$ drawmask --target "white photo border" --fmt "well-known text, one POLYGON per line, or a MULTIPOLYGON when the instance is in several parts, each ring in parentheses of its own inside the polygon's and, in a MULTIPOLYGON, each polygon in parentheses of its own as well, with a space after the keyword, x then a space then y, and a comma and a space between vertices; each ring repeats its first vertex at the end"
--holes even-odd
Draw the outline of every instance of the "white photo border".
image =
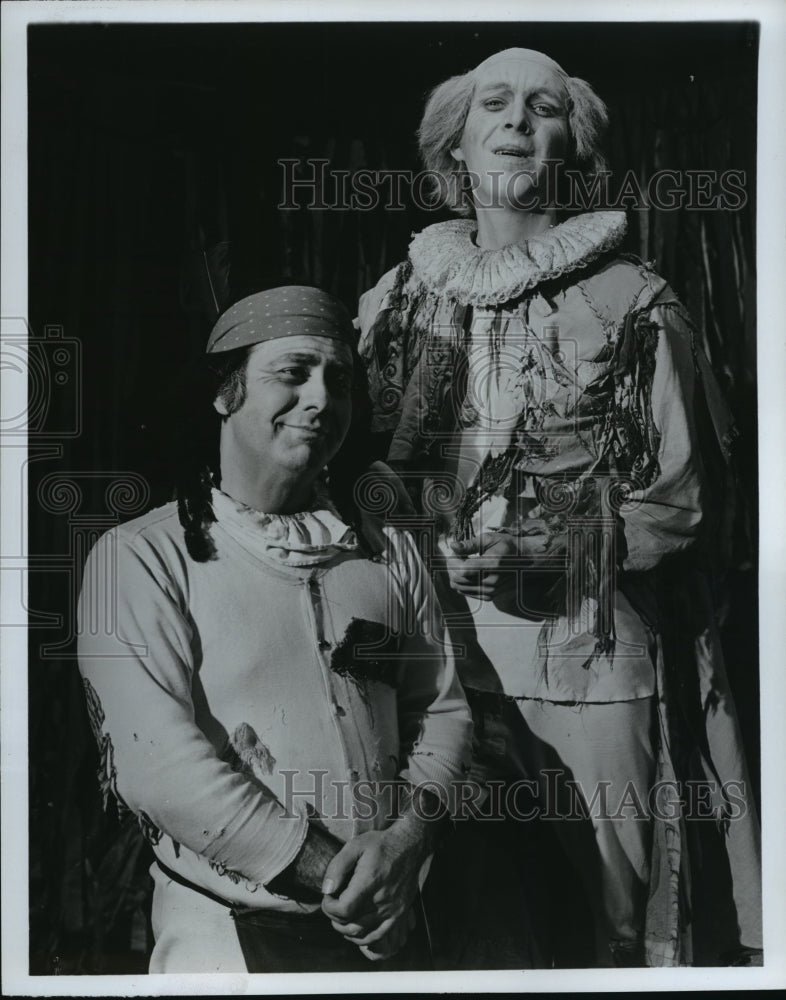
MULTIPOLYGON (((782 662, 786 641, 786 533, 779 518, 786 492, 786 333, 786 197, 782 180, 786 164, 786 6, 776 0, 689 0, 653 0, 590 2, 575 0, 529 0, 525 3, 393 0, 373 5, 352 0, 263 0, 259 2, 198 0, 25 0, 2 5, 2 269, 0 284, 3 336, 15 334, 27 315, 27 160, 26 27, 34 23, 112 22, 443 21, 759 21, 761 25, 758 114, 757 240, 760 535, 761 761, 765 931, 763 968, 698 968, 369 974, 73 976, 28 976, 27 712, 26 629, 12 625, 0 629, 2 760, 2 982, 4 995, 45 996, 205 995, 390 992, 616 992, 640 990, 768 989, 786 985, 786 878, 784 775, 786 752, 786 675, 782 662)), ((26 551, 26 516, 14 473, 25 459, 25 446, 4 442, 2 449, 2 514, 0 550, 10 561, 26 551)), ((26 607, 26 594, 15 584, 22 574, 0 574, 0 622, 17 622, 26 607)), ((3 414, 23 412, 26 389, 3 372, 3 414)))

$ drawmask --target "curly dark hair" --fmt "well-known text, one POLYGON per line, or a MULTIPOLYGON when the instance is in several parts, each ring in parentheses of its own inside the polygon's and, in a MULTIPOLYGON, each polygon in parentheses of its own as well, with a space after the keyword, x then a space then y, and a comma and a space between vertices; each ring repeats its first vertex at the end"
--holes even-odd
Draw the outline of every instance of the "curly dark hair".
MULTIPOLYGON (((174 440, 175 466, 175 491, 180 522, 184 529, 188 552, 195 561, 203 562, 216 557, 210 532, 210 526, 215 520, 211 502, 211 489, 221 483, 219 444, 221 417, 212 405, 218 396, 222 397, 230 414, 241 407, 245 399, 245 379, 250 346, 204 356, 187 370, 179 388, 182 398, 177 409, 181 415, 180 426, 174 440)), ((349 430, 338 452, 327 466, 329 495, 342 519, 356 532, 363 553, 370 557, 378 556, 364 535, 361 514, 355 495, 355 485, 374 459, 370 430, 372 409, 364 365, 353 348, 352 419, 349 430)))

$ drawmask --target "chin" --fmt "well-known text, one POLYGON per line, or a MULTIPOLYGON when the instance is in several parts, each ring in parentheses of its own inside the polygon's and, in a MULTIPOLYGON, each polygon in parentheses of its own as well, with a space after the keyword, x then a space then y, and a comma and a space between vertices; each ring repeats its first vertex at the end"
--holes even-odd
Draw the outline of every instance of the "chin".
POLYGON ((312 453, 301 455, 291 455, 281 463, 292 472, 301 472, 305 474, 311 473, 324 466, 320 456, 316 456, 312 453))
POLYGON ((302 448, 290 449, 287 455, 282 457, 281 464, 292 472, 301 472, 305 475, 314 475, 321 471, 333 456, 333 452, 327 452, 321 448, 316 450, 303 446, 302 448))
POLYGON ((509 193, 506 193, 505 203, 507 207, 511 207, 520 211, 533 211, 541 208, 539 193, 539 188, 528 179, 523 179, 518 182, 512 182, 510 188, 509 193))

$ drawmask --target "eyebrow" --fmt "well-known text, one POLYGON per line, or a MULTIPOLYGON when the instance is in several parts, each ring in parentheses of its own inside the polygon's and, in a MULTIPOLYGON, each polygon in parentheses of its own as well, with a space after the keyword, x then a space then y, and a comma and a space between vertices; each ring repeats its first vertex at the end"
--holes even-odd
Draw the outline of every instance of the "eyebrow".
MULTIPOLYGON (((513 93, 513 88, 507 82, 499 82, 485 85, 478 90, 478 96, 491 92, 496 92, 503 91, 509 93, 513 93)), ((527 93, 528 98, 540 95, 546 96, 558 103, 561 99, 557 92, 546 86, 538 86, 527 93)))
POLYGON ((277 364, 283 362, 294 362, 316 364, 320 363, 321 359, 316 353, 302 352, 293 352, 282 355, 274 359, 272 363, 277 364))
MULTIPOLYGON (((321 364, 323 360, 322 356, 317 354, 305 351, 296 351, 282 355, 271 362, 271 364, 276 365, 283 363, 294 363, 316 365, 321 364)), ((352 370, 353 364, 351 360, 345 360, 338 358, 332 358, 327 360, 327 366, 330 367, 352 370)))

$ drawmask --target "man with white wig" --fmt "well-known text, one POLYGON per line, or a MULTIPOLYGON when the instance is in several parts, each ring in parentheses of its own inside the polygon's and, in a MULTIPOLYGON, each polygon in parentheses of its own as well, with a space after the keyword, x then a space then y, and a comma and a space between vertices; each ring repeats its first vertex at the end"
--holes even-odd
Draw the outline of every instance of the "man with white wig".
MULTIPOLYGON (((487 778, 533 782, 538 809, 551 823, 592 908, 593 963, 600 965, 740 964, 761 959, 759 831, 718 638, 710 582, 720 556, 732 426, 690 319, 668 284, 647 263, 618 254, 627 227, 624 213, 565 203, 566 190, 588 192, 605 164, 600 145, 608 115, 593 89, 542 53, 514 47, 439 85, 429 97, 419 131, 420 150, 439 198, 462 218, 432 225, 413 238, 407 258, 360 299, 361 353, 369 366, 375 433, 386 437, 386 458, 407 484, 423 515, 436 519, 441 545, 430 554, 459 656, 458 669, 476 719, 476 770, 487 778), (706 812, 676 801, 692 779, 704 782, 706 812)), ((451 960, 473 964, 473 942, 467 939, 451 960)), ((510 892, 502 869, 496 891, 510 892)))

